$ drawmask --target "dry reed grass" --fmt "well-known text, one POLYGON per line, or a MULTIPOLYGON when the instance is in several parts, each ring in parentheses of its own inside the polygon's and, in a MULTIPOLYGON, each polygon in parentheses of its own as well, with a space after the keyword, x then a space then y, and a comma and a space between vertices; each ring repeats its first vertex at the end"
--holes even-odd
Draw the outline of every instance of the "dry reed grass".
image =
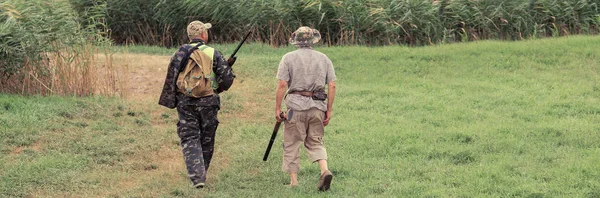
POLYGON ((82 46, 43 54, 44 59, 35 65, 29 61, 25 61, 24 66, 18 73, 9 77, 1 79, 0 90, 6 93, 26 95, 63 95, 86 96, 98 95, 115 96, 120 96, 124 95, 125 75, 123 71, 127 67, 116 67, 113 65, 114 59, 113 54, 107 51, 101 52, 103 50, 89 44, 82 46))

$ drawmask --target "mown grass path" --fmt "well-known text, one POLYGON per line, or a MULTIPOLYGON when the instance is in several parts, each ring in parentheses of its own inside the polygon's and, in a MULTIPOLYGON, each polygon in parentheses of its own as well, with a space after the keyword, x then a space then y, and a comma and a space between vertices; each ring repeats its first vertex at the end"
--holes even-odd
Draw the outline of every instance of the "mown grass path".
MULTIPOLYGON (((318 166, 303 158, 298 188, 289 189, 283 186, 289 179, 280 169, 281 158, 280 135, 267 163, 261 160, 274 123, 272 117, 276 71, 280 57, 294 48, 276 49, 256 44, 244 46, 235 67, 237 78, 231 90, 223 94, 215 158, 209 173, 209 187, 201 190, 192 188, 187 178, 175 128, 176 112, 156 105, 172 49, 133 47, 116 64, 126 65, 129 78, 127 96, 122 99, 117 98, 25 97, 0 95, 0 122, 3 128, 0 138, 0 196, 63 197, 399 197, 596 197, 600 195, 600 107, 600 37, 591 37, 576 37, 516 42, 499 42, 491 41, 417 48, 397 47, 341 47, 317 48, 332 58, 338 77, 338 92, 331 126, 327 127, 325 140, 330 159, 330 167, 335 175, 331 192, 319 193, 315 187, 318 177, 318 166)), ((234 45, 216 46, 229 54, 234 45)))

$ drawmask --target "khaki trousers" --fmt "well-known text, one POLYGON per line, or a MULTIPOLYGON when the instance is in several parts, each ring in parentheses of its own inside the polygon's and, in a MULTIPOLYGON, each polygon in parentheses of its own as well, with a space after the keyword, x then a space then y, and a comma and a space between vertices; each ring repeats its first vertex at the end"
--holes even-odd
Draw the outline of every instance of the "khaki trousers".
POLYGON ((300 166, 300 147, 303 143, 306 148, 311 161, 315 162, 319 160, 327 160, 327 154, 323 142, 324 130, 323 121, 325 117, 325 113, 315 108, 304 111, 293 111, 292 117, 285 121, 283 139, 283 151, 284 149, 282 171, 289 173, 298 173, 300 166))

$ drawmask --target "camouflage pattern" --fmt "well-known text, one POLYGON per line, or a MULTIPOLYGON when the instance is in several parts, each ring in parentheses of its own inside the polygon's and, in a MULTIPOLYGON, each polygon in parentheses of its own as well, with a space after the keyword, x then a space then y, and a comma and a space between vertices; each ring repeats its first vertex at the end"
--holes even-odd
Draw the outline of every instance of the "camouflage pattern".
MULTIPOLYGON (((214 53, 213 70, 219 87, 212 96, 197 98, 188 97, 177 91, 176 80, 180 70, 182 58, 192 49, 192 45, 185 44, 181 46, 178 51, 174 54, 169 65, 162 92, 159 101, 160 105, 170 108, 177 108, 179 116, 179 121, 177 124, 177 133, 181 140, 182 149, 189 176, 193 184, 204 183, 206 179, 206 174, 210 164, 214 149, 214 140, 218 124, 217 114, 220 108, 220 99, 218 94, 229 89, 231 86, 235 77, 231 68, 220 52, 216 49, 214 53)), ((194 44, 203 45, 203 41, 194 39, 191 43, 194 44)))
POLYGON ((291 36, 289 40, 290 44, 296 45, 299 46, 311 46, 314 44, 318 43, 321 38, 320 32, 318 30, 310 28, 310 27, 303 26, 299 28, 298 28, 291 36))
POLYGON ((179 115, 179 121, 177 124, 177 133, 181 140, 182 151, 190 179, 194 185, 206 182, 206 176, 214 151, 214 139, 219 122, 217 118, 217 115, 219 108, 218 106, 206 106, 186 105, 180 104, 177 108, 179 115))
MULTIPOLYGON (((219 51, 215 49, 213 65, 213 70, 216 76, 216 81, 219 86, 215 95, 201 98, 179 97, 176 84, 176 78, 179 73, 181 65, 181 62, 184 57, 193 47, 192 45, 186 44, 180 47, 178 51, 174 54, 168 67, 166 78, 161 95, 159 99, 159 104, 168 108, 175 108, 179 103, 192 104, 202 106, 210 106, 215 105, 220 106, 220 103, 218 94, 229 89, 234 81, 235 76, 232 69, 219 51)), ((194 39, 191 43, 198 43, 199 46, 203 44, 202 40, 194 39)))

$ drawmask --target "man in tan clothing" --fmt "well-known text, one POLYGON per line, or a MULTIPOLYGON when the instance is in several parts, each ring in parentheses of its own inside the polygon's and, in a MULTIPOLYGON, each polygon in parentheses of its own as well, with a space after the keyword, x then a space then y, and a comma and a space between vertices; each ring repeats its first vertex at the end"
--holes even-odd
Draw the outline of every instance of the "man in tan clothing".
POLYGON ((318 162, 321 170, 321 176, 317 189, 324 191, 329 190, 333 174, 328 170, 327 161, 327 154, 323 143, 324 127, 328 125, 332 115, 332 108, 335 96, 335 83, 336 77, 331 60, 324 54, 312 49, 312 45, 318 42, 321 37, 317 30, 306 27, 301 27, 291 35, 290 43, 297 46, 297 50, 284 55, 279 65, 277 76, 279 80, 276 93, 276 101, 275 116, 278 121, 285 120, 283 140, 284 152, 282 170, 290 175, 290 186, 298 185, 297 178, 300 162, 300 146, 304 144, 312 162, 318 162), (284 99, 289 112, 282 118, 281 104, 284 99), (329 86, 325 95, 325 85, 329 86))

